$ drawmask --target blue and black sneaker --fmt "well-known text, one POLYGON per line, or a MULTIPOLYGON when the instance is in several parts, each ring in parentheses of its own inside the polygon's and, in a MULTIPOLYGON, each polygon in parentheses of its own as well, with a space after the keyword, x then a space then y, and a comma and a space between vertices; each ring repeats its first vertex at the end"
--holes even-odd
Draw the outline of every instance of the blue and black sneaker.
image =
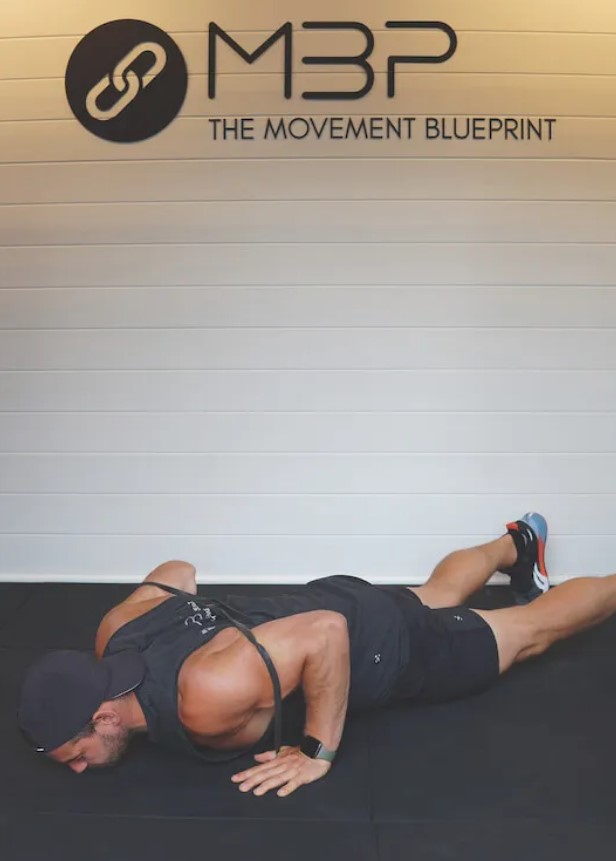
POLYGON ((517 551, 517 559, 514 565, 506 569, 501 569, 502 573, 510 576, 513 595, 516 604, 526 604, 548 591, 550 587, 548 574, 545 564, 545 550, 548 532, 547 522, 543 516, 534 512, 528 512, 519 519, 506 525, 507 531, 512 537, 517 551))

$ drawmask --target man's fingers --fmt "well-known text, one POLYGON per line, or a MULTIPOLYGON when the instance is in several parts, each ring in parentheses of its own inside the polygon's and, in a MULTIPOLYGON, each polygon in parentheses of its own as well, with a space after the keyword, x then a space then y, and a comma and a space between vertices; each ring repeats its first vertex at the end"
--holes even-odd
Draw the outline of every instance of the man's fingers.
POLYGON ((244 771, 236 774, 231 777, 232 781, 239 782, 252 775, 265 764, 278 760, 280 760, 287 756, 291 749, 289 746, 281 747, 281 752, 277 755, 275 751, 269 751, 261 753, 255 755, 255 759, 261 762, 260 766, 255 766, 244 771))
POLYGON ((277 792, 277 794, 280 798, 286 796, 290 794, 303 784, 299 781, 294 779, 290 781, 277 792))
POLYGON ((280 764, 275 760, 265 762, 258 766, 253 767, 245 771, 232 776, 232 782, 242 782, 260 774, 266 773, 273 768, 279 768, 280 764))
POLYGON ((269 779, 262 783, 255 789, 254 794, 258 796, 264 795, 267 792, 286 783, 288 783, 289 774, 280 774, 269 779))
POLYGON ((274 778, 282 776, 284 781, 284 775, 290 776, 296 769, 289 769, 285 764, 275 763, 271 763, 263 766, 256 770, 242 782, 239 788, 244 792, 251 790, 256 786, 274 778))
POLYGON ((261 753, 255 755, 255 760, 262 762, 270 761, 276 758, 276 751, 269 751, 261 753))
POLYGON ((265 767, 271 764, 271 760, 267 762, 265 762, 258 766, 252 767, 242 772, 232 775, 231 780, 234 782, 240 782, 251 777, 256 774, 265 767))
POLYGON ((278 760, 290 754, 294 749, 290 746, 282 746, 279 752, 273 751, 269 751, 261 753, 255 755, 255 759, 259 760, 263 759, 267 759, 269 760, 278 758, 278 760))

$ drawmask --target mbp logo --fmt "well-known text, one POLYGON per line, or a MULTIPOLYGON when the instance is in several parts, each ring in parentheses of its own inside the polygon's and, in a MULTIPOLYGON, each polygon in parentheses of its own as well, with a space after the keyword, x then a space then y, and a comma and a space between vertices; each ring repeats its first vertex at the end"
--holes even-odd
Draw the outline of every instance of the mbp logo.
POLYGON ((145 140, 155 135, 168 126, 180 111, 186 95, 188 78, 185 60, 176 43, 162 30, 146 22, 128 19, 110 22, 98 27, 83 38, 72 53, 67 68, 65 84, 68 101, 75 116, 88 131, 106 140, 120 142, 132 142, 145 140))
MULTIPOLYGON (((345 30, 360 33, 365 41, 364 50, 359 54, 351 56, 303 56, 302 63, 306 65, 347 67, 360 69, 365 77, 365 84, 361 89, 348 91, 309 91, 302 93, 302 98, 308 100, 355 100, 363 98, 372 90, 375 80, 375 70, 369 61, 375 46, 374 32, 365 23, 354 21, 307 21, 302 24, 303 30, 324 32, 329 31, 340 32, 345 30)), ((282 39, 284 46, 284 95, 287 100, 292 97, 293 59, 293 27, 291 22, 287 22, 255 50, 250 53, 213 21, 209 28, 208 96, 212 99, 216 98, 217 52, 217 39, 221 39, 246 62, 251 64, 258 59, 278 41, 282 39)), ((392 99, 395 95, 396 66, 406 64, 438 64, 446 62, 455 54, 458 45, 457 34, 448 24, 438 21, 386 21, 385 29, 413 31, 434 31, 444 34, 449 44, 443 53, 435 55, 391 55, 387 61, 387 96, 392 99)))

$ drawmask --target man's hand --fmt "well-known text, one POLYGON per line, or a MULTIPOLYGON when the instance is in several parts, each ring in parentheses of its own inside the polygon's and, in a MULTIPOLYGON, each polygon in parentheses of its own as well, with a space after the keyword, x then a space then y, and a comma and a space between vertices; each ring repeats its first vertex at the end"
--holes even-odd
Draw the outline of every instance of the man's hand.
POLYGON ((325 776, 331 768, 331 763, 323 760, 313 759, 305 756, 298 747, 282 746, 278 757, 273 750, 255 755, 255 759, 262 764, 232 776, 232 781, 240 784, 239 788, 243 793, 254 789, 254 795, 260 796, 277 787, 281 787, 276 794, 280 797, 287 796, 301 786, 315 781, 325 776))

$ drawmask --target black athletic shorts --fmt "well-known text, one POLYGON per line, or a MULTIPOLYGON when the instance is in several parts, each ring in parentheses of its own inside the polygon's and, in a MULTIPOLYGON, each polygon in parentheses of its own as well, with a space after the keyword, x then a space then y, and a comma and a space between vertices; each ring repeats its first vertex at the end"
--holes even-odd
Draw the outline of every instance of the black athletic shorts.
POLYGON ((408 621, 411 646, 409 663, 392 692, 392 701, 412 700, 419 702, 441 702, 466 696, 480 691, 490 686, 499 677, 499 658, 496 640, 491 628, 481 616, 466 607, 431 609, 422 604, 418 596, 402 585, 386 588, 396 595, 408 621))

